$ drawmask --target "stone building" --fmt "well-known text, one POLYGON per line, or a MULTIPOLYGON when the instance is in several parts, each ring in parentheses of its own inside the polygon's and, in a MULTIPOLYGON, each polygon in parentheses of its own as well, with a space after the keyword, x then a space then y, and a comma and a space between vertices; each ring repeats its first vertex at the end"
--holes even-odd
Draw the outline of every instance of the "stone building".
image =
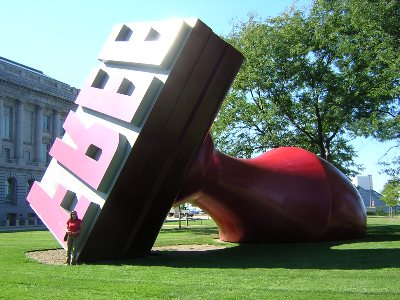
POLYGON ((35 224, 39 221, 26 199, 27 193, 35 180, 40 181, 50 160, 48 152, 55 139, 62 136, 64 132, 62 125, 69 111, 75 110, 76 106, 74 102, 78 94, 78 90, 68 85, 47 76, 40 71, 7 59, 0 57, 0 192, 0 226, 31 225, 35 224))

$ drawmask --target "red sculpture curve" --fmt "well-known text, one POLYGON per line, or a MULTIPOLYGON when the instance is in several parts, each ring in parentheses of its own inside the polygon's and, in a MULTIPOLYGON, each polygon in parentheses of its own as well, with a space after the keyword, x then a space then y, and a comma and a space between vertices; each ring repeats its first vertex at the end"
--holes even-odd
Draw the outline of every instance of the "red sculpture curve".
POLYGON ((366 214, 364 205, 358 191, 344 175, 329 163, 308 151, 294 147, 286 147, 274 149, 254 159, 238 159, 220 153, 214 149, 211 137, 207 136, 192 165, 182 189, 175 204, 190 202, 208 212, 219 227, 221 240, 232 242, 304 241, 340 240, 361 237, 366 233, 366 214))

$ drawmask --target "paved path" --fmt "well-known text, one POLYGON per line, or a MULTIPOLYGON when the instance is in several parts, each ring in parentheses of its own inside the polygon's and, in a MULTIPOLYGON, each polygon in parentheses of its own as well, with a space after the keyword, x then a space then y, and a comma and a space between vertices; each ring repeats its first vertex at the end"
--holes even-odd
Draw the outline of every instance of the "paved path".
POLYGON ((36 226, 0 226, 0 233, 5 232, 11 232, 28 231, 47 230, 47 229, 45 225, 38 225, 36 226))

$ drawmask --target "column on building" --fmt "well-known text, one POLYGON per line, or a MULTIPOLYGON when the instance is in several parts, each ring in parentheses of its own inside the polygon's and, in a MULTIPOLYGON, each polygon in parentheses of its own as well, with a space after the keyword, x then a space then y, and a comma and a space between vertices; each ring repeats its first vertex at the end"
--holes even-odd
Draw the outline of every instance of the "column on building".
POLYGON ((58 136, 59 138, 60 132, 60 115, 58 111, 57 110, 53 110, 53 123, 52 125, 53 129, 53 133, 52 137, 53 143, 58 136))
POLYGON ((39 163, 43 161, 43 158, 41 158, 42 138, 42 120, 43 108, 40 106, 36 106, 36 118, 34 134, 34 151, 35 149, 34 156, 34 161, 38 162, 39 163))
POLYGON ((3 156, 3 147, 2 143, 3 137, 3 117, 4 119, 3 112, 3 97, 0 97, 0 158, 4 157, 3 156))
POLYGON ((16 157, 18 163, 20 164, 23 160, 23 142, 24 124, 23 120, 24 108, 24 104, 23 102, 18 100, 17 102, 16 123, 16 132, 15 153, 15 159, 16 157))

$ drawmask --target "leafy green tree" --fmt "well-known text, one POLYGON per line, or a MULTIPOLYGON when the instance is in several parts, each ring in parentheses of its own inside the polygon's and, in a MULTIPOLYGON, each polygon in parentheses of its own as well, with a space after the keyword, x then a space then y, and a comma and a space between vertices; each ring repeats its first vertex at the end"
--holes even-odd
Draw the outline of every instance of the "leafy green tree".
POLYGON ((400 1, 394 0, 342 0, 340 1, 316 1, 316 6, 320 6, 328 12, 345 12, 342 16, 345 23, 351 24, 352 31, 345 34, 346 39, 344 55, 354 62, 356 69, 364 72, 357 72, 357 90, 363 92, 366 101, 365 106, 369 107, 360 113, 358 121, 351 126, 354 134, 374 137, 380 141, 394 141, 396 145, 389 148, 384 160, 381 164, 384 168, 384 172, 392 176, 400 176, 400 158, 398 154, 400 150, 400 57, 399 53, 400 43, 400 1))
POLYGON ((393 104, 393 88, 388 92, 385 86, 393 86, 393 71, 386 73, 387 65, 381 65, 382 71, 376 66, 374 70, 371 65, 371 57, 378 54, 371 51, 363 51, 359 47, 361 42, 366 43, 365 49, 369 47, 368 39, 362 37, 362 28, 349 22, 349 13, 342 9, 345 1, 316 1, 309 12, 293 9, 275 18, 260 20, 254 15, 250 15, 247 21, 236 24, 226 39, 245 55, 246 60, 233 84, 232 89, 223 105, 212 130, 213 135, 217 148, 226 153, 241 157, 248 157, 275 147, 284 146, 299 146, 317 154, 335 165, 347 175, 354 175, 360 168, 353 160, 356 154, 349 141, 353 132, 359 131, 368 134, 359 121, 371 118, 371 111, 378 111, 393 104), (354 44, 359 40, 359 46, 354 44))
POLYGON ((382 192, 382 199, 390 209, 389 215, 391 216, 393 215, 392 210, 393 207, 399 204, 400 200, 400 180, 399 178, 395 178, 390 180, 389 180, 385 185, 382 192))
POLYGON ((388 149, 386 158, 381 164, 384 168, 384 172, 394 177, 400 175, 400 155, 395 153, 400 153, 400 118, 399 114, 400 110, 400 81, 399 77, 400 71, 400 57, 398 54, 400 50, 400 1, 396 0, 365 1, 359 0, 352 0, 353 10, 353 22, 358 26, 364 28, 364 31, 369 31, 371 35, 375 35, 375 47, 383 49, 382 51, 371 49, 379 55, 372 56, 371 63, 379 67, 385 63, 380 62, 385 59, 387 63, 385 67, 386 71, 393 79, 394 84, 386 86, 386 89, 391 92, 394 101, 384 108, 371 113, 371 118, 367 119, 361 123, 361 130, 367 135, 372 132, 372 135, 380 141, 387 141, 391 140, 395 141, 395 145, 388 149), (380 52, 384 53, 383 56, 380 52))

